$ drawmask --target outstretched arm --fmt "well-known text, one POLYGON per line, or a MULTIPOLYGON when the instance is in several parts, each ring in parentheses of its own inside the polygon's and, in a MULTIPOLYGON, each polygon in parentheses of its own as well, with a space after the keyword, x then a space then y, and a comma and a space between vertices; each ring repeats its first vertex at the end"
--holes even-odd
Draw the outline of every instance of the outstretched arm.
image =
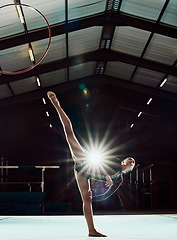
POLYGON ((50 99, 53 105, 56 109, 58 113, 60 119, 64 130, 65 136, 67 141, 73 158, 82 158, 84 154, 84 151, 82 147, 78 141, 75 135, 73 130, 71 121, 70 120, 64 111, 61 107, 58 100, 56 96, 53 92, 48 92, 47 94, 49 99, 50 99))

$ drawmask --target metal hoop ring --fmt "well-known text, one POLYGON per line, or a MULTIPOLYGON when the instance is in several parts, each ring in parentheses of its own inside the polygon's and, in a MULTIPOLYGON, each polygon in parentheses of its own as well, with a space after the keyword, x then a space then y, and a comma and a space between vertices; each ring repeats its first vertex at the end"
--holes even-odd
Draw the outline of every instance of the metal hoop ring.
POLYGON ((42 56, 35 64, 30 67, 20 71, 12 72, 4 71, 0 70, 1 75, 2 74, 11 75, 15 75, 24 73, 31 70, 37 66, 44 58, 48 52, 51 44, 51 36, 52 38, 51 29, 49 23, 45 16, 37 9, 31 6, 24 4, 19 4, 15 3, 17 4, 9 4, 1 6, 0 9, 5 8, 3 7, 14 6, 18 6, 16 5, 28 7, 34 10, 40 14, 42 16, 46 23, 48 27, 49 39, 48 45, 46 49, 46 50, 42 56))

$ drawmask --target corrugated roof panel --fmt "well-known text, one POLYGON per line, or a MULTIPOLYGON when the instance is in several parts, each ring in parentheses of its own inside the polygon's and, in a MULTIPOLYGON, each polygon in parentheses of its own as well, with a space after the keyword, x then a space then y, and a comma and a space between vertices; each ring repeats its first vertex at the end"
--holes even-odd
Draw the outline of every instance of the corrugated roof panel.
MULTIPOLYGON (((28 50, 28 46, 29 45, 26 44, 0 51, 0 64, 1 68, 5 71, 17 71, 23 69, 28 68, 33 65, 33 64, 30 59, 28 50)), ((67 57, 66 56, 66 46, 65 35, 61 35, 52 38, 51 47, 50 45, 49 51, 43 60, 43 63, 53 61, 67 57)), ((38 41, 32 43, 32 47, 34 52, 36 62, 40 59, 46 50, 48 45, 48 39, 38 41)))
POLYGON ((28 51, 28 45, 26 44, 19 46, 3 50, 0 51, 0 65, 2 69, 2 70, 11 72, 16 71, 23 69, 28 68, 34 64, 30 61, 30 59, 28 51))
POLYGON ((35 77, 31 77, 29 78, 25 78, 27 79, 20 80, 13 82, 10 83, 10 85, 12 88, 15 94, 20 94, 28 92, 39 89, 39 87, 37 85, 36 79, 35 77))
POLYGON ((73 0, 69 0, 68 3, 69 8, 68 11, 68 19, 70 20, 87 16, 91 15, 105 11, 106 4, 106 0, 73 0))
POLYGON ((168 65, 172 65, 175 61, 177 58, 177 39, 172 38, 164 36, 158 34, 154 34, 154 35, 144 56, 144 58, 145 58, 159 62, 164 63, 168 65))
POLYGON ((127 13, 141 17, 154 20, 157 20, 161 11, 166 0, 160 0, 156 1, 152 0, 142 0, 144 1, 138 0, 123 0, 122 3, 121 8, 120 10, 127 13))
POLYGON ((177 26, 177 1, 175 0, 171 0, 168 5, 166 10, 162 17, 161 22, 163 22, 167 24, 177 26))
POLYGON ((22 23, 20 22, 20 18, 18 17, 17 12, 15 6, 11 6, 3 7, 1 6, 8 5, 6 4, 11 2, 1 0, 0 5, 1 3, 0 14, 0 38, 1 38, 15 34, 23 32, 24 30, 22 23))
MULTIPOLYGON (((47 54, 43 60, 42 62, 44 63, 61 59, 66 57, 66 39, 65 35, 59 35, 61 36, 52 37, 51 45, 47 54)), ((33 42, 32 45, 34 53, 37 62, 40 59, 46 50, 47 48, 49 39, 43 39, 45 40, 36 41, 38 42, 33 42)))
POLYGON ((133 78, 132 81, 133 82, 143 85, 156 88, 164 76, 164 75, 165 74, 154 71, 142 68, 139 67, 136 72, 136 73, 133 78))
POLYGON ((12 94, 7 84, 2 84, 4 85, 0 85, 0 99, 7 98, 7 97, 11 97, 12 95, 12 94))
POLYGON ((81 64, 80 64, 73 66, 69 68, 70 76, 70 80, 73 80, 83 78, 89 76, 94 75, 96 66, 96 62, 89 62, 81 64))
POLYGON ((100 39, 101 35, 102 27, 93 27, 89 28, 73 32, 72 32, 68 34, 69 40, 69 56, 77 55, 80 54, 96 50, 99 48, 100 39))
POLYGON ((105 71, 105 75, 111 76, 114 77, 121 79, 126 80, 128 81, 130 78, 135 68, 135 66, 128 64, 120 62, 114 62, 110 61, 111 62, 107 62, 106 68, 105 71))
POLYGON ((43 87, 46 87, 59 84, 67 81, 67 69, 60 69, 62 70, 53 71, 48 73, 42 74, 40 76, 40 80, 43 87))
POLYGON ((141 56, 141 54, 150 35, 150 32, 131 27, 116 27, 112 43, 112 45, 111 49, 129 54, 131 54, 137 56, 141 56))
MULTIPOLYGON (((50 1, 46 0, 33 0, 27 1, 29 0, 22 0, 21 3, 29 5, 39 10, 47 19, 50 25, 58 23, 65 21, 65 1, 63 0, 62 1, 54 0, 50 1)), ((23 9, 27 23, 28 30, 34 29, 46 26, 46 24, 44 20, 40 14, 30 8, 26 7, 23 7, 23 9)))
POLYGON ((168 81, 166 83, 162 88, 162 90, 169 91, 167 92, 177 93, 177 77, 169 75, 168 77, 168 81))

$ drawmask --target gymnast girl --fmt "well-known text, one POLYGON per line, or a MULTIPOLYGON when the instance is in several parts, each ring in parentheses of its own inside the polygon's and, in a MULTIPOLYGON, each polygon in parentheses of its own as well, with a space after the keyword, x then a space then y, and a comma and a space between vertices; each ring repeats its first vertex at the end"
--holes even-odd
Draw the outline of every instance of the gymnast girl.
MULTIPOLYGON (((92 192, 90 186, 90 180, 92 173, 88 171, 86 165, 84 165, 84 159, 86 159, 85 149, 81 146, 76 137, 73 130, 71 121, 70 120, 64 111, 61 107, 59 102, 55 94, 51 91, 47 93, 47 94, 53 105, 56 109, 63 127, 67 143, 68 143, 71 154, 74 161, 74 171, 76 180, 81 196, 83 203, 83 212, 87 223, 88 229, 88 236, 93 237, 107 237, 107 236, 97 231, 94 225, 93 219, 92 202, 92 192)), ((108 187, 111 188, 113 184, 113 180, 112 179, 121 174, 127 172, 132 171, 135 165, 135 161, 132 157, 128 157, 122 161, 121 164, 118 164, 118 169, 116 173, 111 175, 105 170, 100 177, 103 178, 103 174, 108 187)), ((97 174, 96 178, 99 178, 99 174, 97 174)))

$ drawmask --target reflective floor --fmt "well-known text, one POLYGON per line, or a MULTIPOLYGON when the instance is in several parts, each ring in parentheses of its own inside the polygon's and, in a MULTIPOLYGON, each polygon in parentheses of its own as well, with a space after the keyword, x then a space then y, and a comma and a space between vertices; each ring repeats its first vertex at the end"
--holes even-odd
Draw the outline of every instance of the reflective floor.
POLYGON ((94 216, 95 224, 98 230, 108 236, 107 238, 88 237, 86 224, 83 216, 0 216, 0 239, 5 240, 76 240, 95 240, 97 239, 122 240, 177 240, 177 214, 159 214, 154 215, 98 215, 94 216))

